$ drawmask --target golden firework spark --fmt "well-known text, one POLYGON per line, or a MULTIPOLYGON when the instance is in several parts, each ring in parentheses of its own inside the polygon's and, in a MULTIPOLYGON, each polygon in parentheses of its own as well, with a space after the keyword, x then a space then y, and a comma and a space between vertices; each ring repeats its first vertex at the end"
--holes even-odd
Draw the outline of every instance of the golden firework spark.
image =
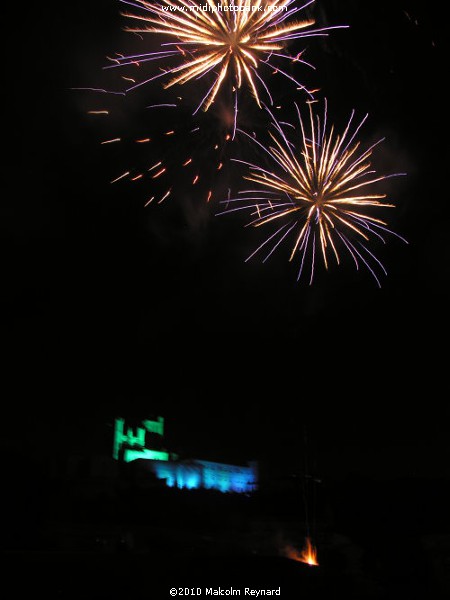
POLYGON ((329 255, 334 256, 336 263, 340 264, 340 251, 347 250, 358 269, 361 262, 370 272, 380 287, 380 282, 375 270, 378 266, 386 274, 386 269, 366 245, 373 237, 385 243, 384 234, 391 234, 406 242, 402 237, 388 229, 386 222, 372 214, 376 210, 394 206, 382 201, 387 195, 372 192, 370 188, 383 180, 404 174, 379 175, 372 169, 369 159, 373 150, 383 139, 363 150, 355 139, 368 115, 353 128, 354 110, 342 135, 335 134, 334 127, 327 128, 327 106, 326 102, 322 121, 313 111, 313 103, 309 102, 309 128, 304 121, 296 104, 299 127, 277 121, 271 112, 272 129, 269 133, 271 141, 268 146, 246 133, 268 157, 271 164, 269 168, 244 161, 237 160, 250 168, 244 179, 257 184, 257 188, 240 191, 237 198, 230 198, 223 202, 228 205, 222 214, 249 209, 254 217, 250 224, 256 227, 272 224, 282 223, 246 260, 249 260, 264 248, 270 248, 264 262, 287 237, 292 236, 294 240, 289 261, 300 255, 299 279, 303 271, 307 257, 311 259, 310 274, 310 284, 314 276, 316 250, 319 249, 324 265, 328 269, 329 255), (300 140, 300 147, 295 146, 286 132, 289 125, 300 140))
POLYGON ((294 77, 270 62, 273 57, 309 64, 301 59, 301 53, 294 56, 285 53, 285 49, 290 41, 300 38, 327 35, 327 31, 339 27, 311 28, 315 23, 313 19, 300 20, 296 18, 297 14, 316 0, 311 0, 300 6, 293 0, 205 0, 203 4, 192 0, 163 0, 153 3, 142 0, 119 0, 143 13, 125 12, 124 16, 143 24, 138 27, 127 27, 127 31, 139 34, 164 34, 175 41, 161 44, 162 49, 156 52, 126 56, 120 55, 110 59, 113 64, 106 68, 112 68, 127 65, 141 65, 146 62, 162 60, 167 61, 173 57, 181 57, 182 62, 172 67, 166 67, 159 73, 128 88, 129 91, 161 77, 170 78, 165 87, 196 80, 213 73, 213 82, 198 107, 207 111, 225 80, 230 82, 235 93, 246 83, 257 103, 261 107, 260 92, 262 87, 272 104, 271 95, 263 73, 257 71, 263 67, 273 73, 280 73, 293 82, 299 89, 306 89, 294 77))

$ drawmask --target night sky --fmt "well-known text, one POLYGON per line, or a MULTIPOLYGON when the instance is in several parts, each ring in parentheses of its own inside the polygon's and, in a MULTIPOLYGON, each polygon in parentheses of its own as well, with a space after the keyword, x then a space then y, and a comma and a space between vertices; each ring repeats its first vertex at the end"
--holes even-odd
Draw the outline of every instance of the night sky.
MULTIPOLYGON (((15 43, 23 58, 14 75, 13 109, 21 107, 17 118, 19 150, 12 158, 18 173, 4 179, 11 184, 2 201, 2 297, 6 334, 6 405, 12 411, 4 432, 5 440, 14 438, 18 418, 25 419, 29 443, 36 443, 38 428, 58 427, 55 437, 63 449, 77 446, 80 432, 88 445, 95 429, 117 415, 165 415, 169 442, 187 454, 221 460, 271 459, 284 456, 296 466, 306 429, 318 471, 332 477, 353 471, 406 476, 449 475, 448 343, 449 269, 448 235, 448 96, 441 89, 447 70, 441 3, 412 1, 318 0, 313 10, 320 23, 351 25, 326 37, 296 42, 317 69, 300 71, 327 96, 331 113, 343 124, 354 107, 359 116, 370 115, 361 140, 387 137, 374 161, 381 172, 407 171, 406 177, 388 183, 389 196, 398 207, 387 214, 393 229, 410 241, 408 246, 393 238, 377 252, 389 272, 379 289, 366 271, 357 272, 349 258, 328 273, 319 267, 314 285, 296 281, 296 267, 288 262, 288 248, 281 249, 267 262, 244 260, 256 246, 259 232, 242 227, 246 221, 218 216, 218 199, 206 205, 200 184, 159 205, 143 208, 152 182, 109 184, 134 157, 98 144, 112 129, 140 130, 139 102, 161 97, 156 85, 130 100, 131 109, 103 125, 85 113, 99 98, 71 88, 103 85, 105 56, 138 44, 123 33, 119 2, 99 0, 93 3, 35 3, 24 12, 15 43)), ((256 129, 260 114, 244 102, 243 111, 256 129)), ((184 125, 185 113, 175 114, 169 127, 184 125)), ((236 181, 232 171, 229 180, 218 183, 219 194, 236 181)))

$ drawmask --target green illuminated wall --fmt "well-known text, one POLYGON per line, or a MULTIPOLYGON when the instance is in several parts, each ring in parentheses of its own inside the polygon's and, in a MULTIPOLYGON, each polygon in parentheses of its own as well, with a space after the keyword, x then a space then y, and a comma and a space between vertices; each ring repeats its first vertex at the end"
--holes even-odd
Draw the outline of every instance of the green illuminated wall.
POLYGON ((142 423, 149 433, 155 433, 161 436, 161 438, 164 434, 164 418, 162 417, 158 417, 157 421, 147 420, 142 421, 142 423))
POLYGON ((158 451, 144 448, 143 450, 139 450, 125 449, 124 454, 123 462, 130 462, 137 459, 156 460, 169 461, 169 453, 162 451, 158 451))
POLYGON ((136 434, 132 427, 127 427, 125 432, 125 421, 122 417, 115 420, 115 425, 113 447, 113 458, 118 460, 120 451, 124 445, 123 462, 129 462, 140 458, 147 459, 169 461, 169 454, 166 452, 146 448, 146 433, 156 433, 162 437, 164 433, 164 419, 160 416, 156 421, 148 420, 142 421, 142 427, 136 427, 136 434))

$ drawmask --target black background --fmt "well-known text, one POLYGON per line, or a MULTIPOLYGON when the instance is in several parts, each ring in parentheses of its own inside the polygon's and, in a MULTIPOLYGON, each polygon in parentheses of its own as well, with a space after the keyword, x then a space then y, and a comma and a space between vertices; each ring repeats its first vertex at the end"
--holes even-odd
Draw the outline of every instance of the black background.
POLYGON ((354 107, 361 116, 369 112, 367 137, 386 137, 379 159, 383 172, 407 171, 407 177, 390 184, 389 193, 397 208, 389 213, 393 229, 408 239, 408 246, 392 238, 379 255, 389 271, 379 290, 366 271, 356 272, 350 260, 327 273, 319 269, 313 286, 296 282, 296 271, 281 251, 267 263, 243 261, 257 244, 257 237, 238 220, 214 217, 219 205, 196 198, 193 188, 161 205, 144 208, 147 189, 125 183, 110 187, 109 181, 120 171, 120 150, 113 169, 96 123, 85 114, 93 95, 71 88, 95 86, 104 76, 105 55, 127 45, 117 2, 33 4, 12 21, 18 37, 10 47, 23 56, 19 65, 11 58, 14 81, 11 100, 18 151, 11 151, 13 174, 6 174, 2 224, 2 294, 5 325, 5 403, 12 416, 3 439, 11 441, 16 423, 25 423, 30 443, 50 446, 55 438, 65 448, 90 441, 89 432, 118 413, 133 415, 164 414, 170 442, 190 454, 222 459, 288 458, 296 463, 306 426, 321 471, 335 477, 355 470, 402 475, 448 474, 448 275, 447 96, 442 87, 447 74, 442 20, 438 2, 387 1, 376 2, 322 0, 313 10, 320 24, 349 24, 326 38, 307 39, 308 57, 318 70, 308 74, 328 98, 331 112, 341 124, 354 107))
MULTIPOLYGON (((50 538, 70 547, 69 531, 84 531, 83 510, 92 519, 83 539, 92 541, 103 526, 115 534, 116 520, 107 521, 101 502, 87 510, 72 494, 69 479, 48 478, 50 466, 76 455, 110 454, 113 419, 119 415, 141 419, 162 414, 166 420, 166 445, 183 456, 230 462, 257 459, 269 481, 304 472, 305 464, 320 480, 319 501, 333 509, 335 521, 328 544, 336 532, 364 550, 366 575, 386 592, 382 597, 431 597, 445 579, 427 571, 430 565, 447 564, 449 447, 448 368, 448 96, 443 89, 448 71, 441 3, 406 0, 318 0, 310 9, 320 25, 349 24, 349 28, 294 43, 292 51, 303 50, 317 71, 299 68, 298 76, 328 98, 330 118, 341 128, 352 110, 370 117, 359 136, 363 144, 387 138, 374 154, 374 165, 381 173, 406 172, 407 176, 386 181, 386 191, 396 207, 387 214, 391 228, 409 241, 407 245, 394 238, 375 251, 388 270, 380 290, 367 272, 355 270, 350 258, 328 272, 318 267, 314 284, 296 280, 296 266, 288 262, 288 247, 281 248, 268 262, 244 261, 262 239, 239 218, 216 217, 227 188, 239 185, 238 170, 226 164, 210 204, 205 203, 205 183, 187 187, 178 171, 156 186, 177 185, 177 193, 163 203, 144 207, 153 181, 109 183, 116 175, 148 158, 125 145, 105 146, 99 142, 121 133, 135 138, 157 129, 190 127, 190 112, 173 111, 173 120, 155 122, 141 106, 165 97, 156 84, 124 99, 73 88, 110 86, 115 79, 102 69, 112 52, 141 51, 140 41, 124 33, 119 2, 99 0, 93 3, 30 3, 8 17, 8 51, 4 58, 4 188, 1 205, 4 418, 1 433, 3 470, 11 480, 6 489, 6 537, 19 566, 16 581, 61 597, 121 597, 149 581, 149 555, 37 553, 50 538), (115 108, 105 122, 86 113, 104 102, 115 108), (432 536, 426 561, 422 560, 426 535, 432 536)), ((166 538, 185 543, 191 523, 183 523, 183 514, 191 514, 188 502, 166 506, 166 538), (173 515, 181 529, 174 534, 173 515)), ((210 146, 224 120, 199 116, 209 144, 192 149, 203 175, 211 165, 210 146)), ((208 560, 187 562, 182 548, 174 548, 186 573, 175 582, 198 585, 208 560), (188 578, 195 563, 198 577, 188 578)), ((240 114, 251 129, 264 133, 261 113, 243 94, 240 114)), ((277 519, 303 519, 296 494, 290 496, 287 518, 283 492, 277 501, 277 519)), ((114 510, 131 521, 140 497, 147 520, 146 495, 124 497, 114 510)), ((173 581, 173 563, 160 563, 161 595, 173 581)), ((293 91, 278 79, 272 88, 286 107, 293 91)), ((214 504, 207 495, 202 501, 214 541, 214 504)), ((200 86, 184 86, 186 105, 198 98, 200 86)), ((223 564, 214 583, 228 585, 228 563, 223 564)), ((311 574, 295 572, 293 580, 307 586, 311 574)), ((193 527, 208 527, 194 510, 193 527)), ((279 582, 275 562, 266 571, 279 582)), ((261 563, 255 563, 255 582, 260 581, 261 563)), ((176 163, 178 145, 167 148, 176 163)), ((244 144, 234 144, 235 153, 245 152, 244 144)), ((331 579, 325 597, 337 589, 331 579)), ((189 139, 178 153, 183 158, 189 139)))

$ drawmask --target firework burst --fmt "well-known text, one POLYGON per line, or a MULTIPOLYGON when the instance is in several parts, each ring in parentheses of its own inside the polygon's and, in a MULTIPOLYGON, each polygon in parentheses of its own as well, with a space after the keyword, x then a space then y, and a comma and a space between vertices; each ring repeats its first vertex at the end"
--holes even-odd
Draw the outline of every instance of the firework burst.
POLYGON ((284 240, 291 239, 290 262, 297 256, 300 261, 298 280, 309 263, 309 282, 313 281, 317 254, 321 255, 324 266, 328 270, 330 255, 340 265, 342 252, 350 255, 357 267, 364 264, 381 288, 378 271, 386 272, 383 265, 368 247, 367 243, 376 238, 384 243, 386 235, 391 234, 406 242, 402 237, 388 229, 385 221, 377 217, 372 213, 394 205, 383 202, 386 194, 373 193, 372 187, 386 179, 405 174, 378 175, 371 167, 370 159, 373 150, 383 139, 363 150, 356 137, 368 115, 354 126, 354 110, 341 136, 336 134, 333 126, 328 128, 326 101, 322 119, 314 114, 313 103, 309 103, 309 122, 304 120, 297 105, 298 128, 291 124, 277 121, 271 112, 270 142, 268 146, 247 134, 268 157, 269 167, 237 160, 247 166, 249 173, 243 178, 257 185, 225 201, 226 207, 222 214, 243 210, 251 210, 252 220, 249 224, 257 227, 275 225, 275 230, 246 260, 265 250, 264 263, 284 240), (288 128, 294 135, 286 134, 288 128), (291 141, 295 136, 297 144, 291 141))
POLYGON ((124 16, 143 25, 125 29, 141 36, 145 34, 161 34, 174 41, 163 42, 159 51, 126 56, 118 55, 110 59, 113 63, 106 68, 140 66, 151 61, 164 61, 164 67, 156 74, 140 81, 133 80, 127 92, 159 78, 167 79, 165 87, 196 81, 206 76, 211 80, 207 85, 207 90, 196 110, 208 110, 226 80, 229 84, 234 96, 235 111, 237 115, 237 91, 246 83, 257 104, 261 106, 260 96, 263 91, 271 105, 272 99, 263 70, 279 73, 300 89, 306 89, 291 74, 272 63, 272 59, 281 59, 308 64, 301 58, 302 52, 293 57, 285 51, 287 45, 295 39, 327 35, 328 30, 339 27, 313 28, 314 19, 299 20, 296 15, 316 0, 311 0, 302 6, 296 6, 295 0, 207 0, 203 4, 190 0, 163 0, 153 3, 142 0, 119 0, 139 11, 137 15, 133 12, 124 12, 124 16), (177 63, 173 66, 166 66, 173 58, 177 63))

